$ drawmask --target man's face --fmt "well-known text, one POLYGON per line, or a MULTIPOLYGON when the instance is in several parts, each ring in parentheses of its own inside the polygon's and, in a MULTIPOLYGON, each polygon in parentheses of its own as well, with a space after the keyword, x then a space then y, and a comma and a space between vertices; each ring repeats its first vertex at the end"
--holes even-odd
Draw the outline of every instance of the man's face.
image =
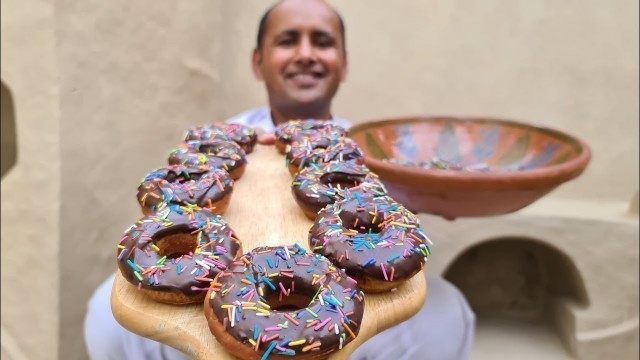
POLYGON ((271 103, 277 106, 292 108, 302 106, 327 106, 337 91, 340 82, 346 78, 347 64, 343 40, 341 35, 338 17, 326 4, 318 1, 285 1, 272 10, 269 16, 262 44, 262 49, 255 49, 253 56, 253 68, 257 79, 265 81, 271 103))

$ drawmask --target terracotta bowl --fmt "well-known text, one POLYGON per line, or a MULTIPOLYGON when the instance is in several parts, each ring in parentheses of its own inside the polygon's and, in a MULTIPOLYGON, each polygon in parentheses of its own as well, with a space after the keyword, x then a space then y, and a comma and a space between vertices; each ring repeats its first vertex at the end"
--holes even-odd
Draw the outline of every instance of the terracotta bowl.
POLYGON ((523 208, 540 198, 561 184, 580 175, 590 160, 591 155, 589 147, 581 140, 559 131, 516 122, 489 118, 414 117, 368 122, 354 126, 349 131, 349 136, 357 142, 365 156, 365 165, 378 174, 392 197, 413 211, 440 215, 448 219, 506 214, 523 208))

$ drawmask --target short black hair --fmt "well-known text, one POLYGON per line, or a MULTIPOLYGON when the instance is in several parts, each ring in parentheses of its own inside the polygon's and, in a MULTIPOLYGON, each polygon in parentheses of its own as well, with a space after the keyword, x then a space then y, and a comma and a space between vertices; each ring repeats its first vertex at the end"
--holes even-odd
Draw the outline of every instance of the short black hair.
MULTIPOLYGON (((269 16, 273 9, 274 9, 279 5, 281 1, 270 7, 263 15, 260 20, 259 25, 256 44, 256 48, 261 51, 263 44, 263 39, 266 32, 268 21, 269 16)), ((339 26, 342 39, 344 52, 346 53, 346 46, 345 27, 344 22, 340 14, 334 9, 330 7, 338 18, 339 22, 339 26)))

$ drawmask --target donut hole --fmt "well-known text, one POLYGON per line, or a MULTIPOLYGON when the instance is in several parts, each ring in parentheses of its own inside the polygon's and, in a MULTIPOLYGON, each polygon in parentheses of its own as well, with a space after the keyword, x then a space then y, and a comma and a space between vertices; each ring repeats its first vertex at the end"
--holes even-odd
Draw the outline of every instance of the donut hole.
POLYGON ((206 155, 214 155, 219 153, 224 149, 225 143, 223 143, 219 141, 214 141, 212 142, 206 142, 200 143, 198 147, 197 146, 197 151, 206 155))
MULTIPOLYGON (((297 281, 296 284, 295 291, 290 291, 288 297, 284 294, 280 295, 282 293, 277 283, 273 283, 276 285, 276 290, 271 290, 268 286, 264 290, 264 298, 272 310, 284 312, 292 312, 307 308, 312 299, 315 294, 314 290, 315 286, 307 287, 302 283, 297 281), (302 287, 307 289, 299 289, 302 287)), ((283 279, 283 285, 288 291, 291 287, 291 282, 283 279)))
POLYGON ((363 176, 359 175, 349 174, 338 172, 332 172, 324 174, 320 177, 320 183, 331 188, 342 189, 350 188, 358 186, 362 183, 363 176))
POLYGON ((194 253, 198 245, 198 240, 196 236, 186 232, 182 233, 175 233, 163 236, 152 242, 160 249, 157 251, 158 255, 162 257, 165 256, 170 259, 179 257, 190 253, 194 253))
POLYGON ((353 213, 346 211, 344 211, 337 215, 341 219, 342 225, 344 228, 356 230, 359 234, 377 234, 382 231, 379 225, 382 222, 382 218, 379 213, 375 218, 375 224, 374 221, 374 217, 369 212, 365 211, 353 213))
POLYGON ((297 143, 295 142, 291 144, 294 145, 298 145, 303 149, 309 149, 313 151, 322 150, 326 150, 329 146, 330 144, 326 142, 315 142, 313 138, 314 137, 302 137, 297 143))
POLYGON ((284 305, 279 305, 275 307, 270 305, 272 309, 272 310, 282 312, 294 312, 302 309, 304 307, 291 304, 282 304, 284 305))
POLYGON ((169 182, 174 183, 178 183, 182 184, 191 181, 196 181, 200 179, 204 174, 205 173, 195 173, 181 172, 179 173, 171 172, 164 178, 169 182))
POLYGON ((330 143, 328 142, 314 142, 316 143, 311 143, 312 148, 316 151, 323 151, 327 149, 330 145, 330 143))

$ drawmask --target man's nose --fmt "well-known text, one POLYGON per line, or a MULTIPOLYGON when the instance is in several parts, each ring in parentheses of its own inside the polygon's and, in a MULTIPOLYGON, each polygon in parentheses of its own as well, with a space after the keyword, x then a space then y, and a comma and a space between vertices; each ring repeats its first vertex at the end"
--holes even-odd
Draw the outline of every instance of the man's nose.
POLYGON ((304 37, 299 43, 296 53, 296 61, 304 63, 312 62, 316 60, 315 50, 310 39, 304 37))

